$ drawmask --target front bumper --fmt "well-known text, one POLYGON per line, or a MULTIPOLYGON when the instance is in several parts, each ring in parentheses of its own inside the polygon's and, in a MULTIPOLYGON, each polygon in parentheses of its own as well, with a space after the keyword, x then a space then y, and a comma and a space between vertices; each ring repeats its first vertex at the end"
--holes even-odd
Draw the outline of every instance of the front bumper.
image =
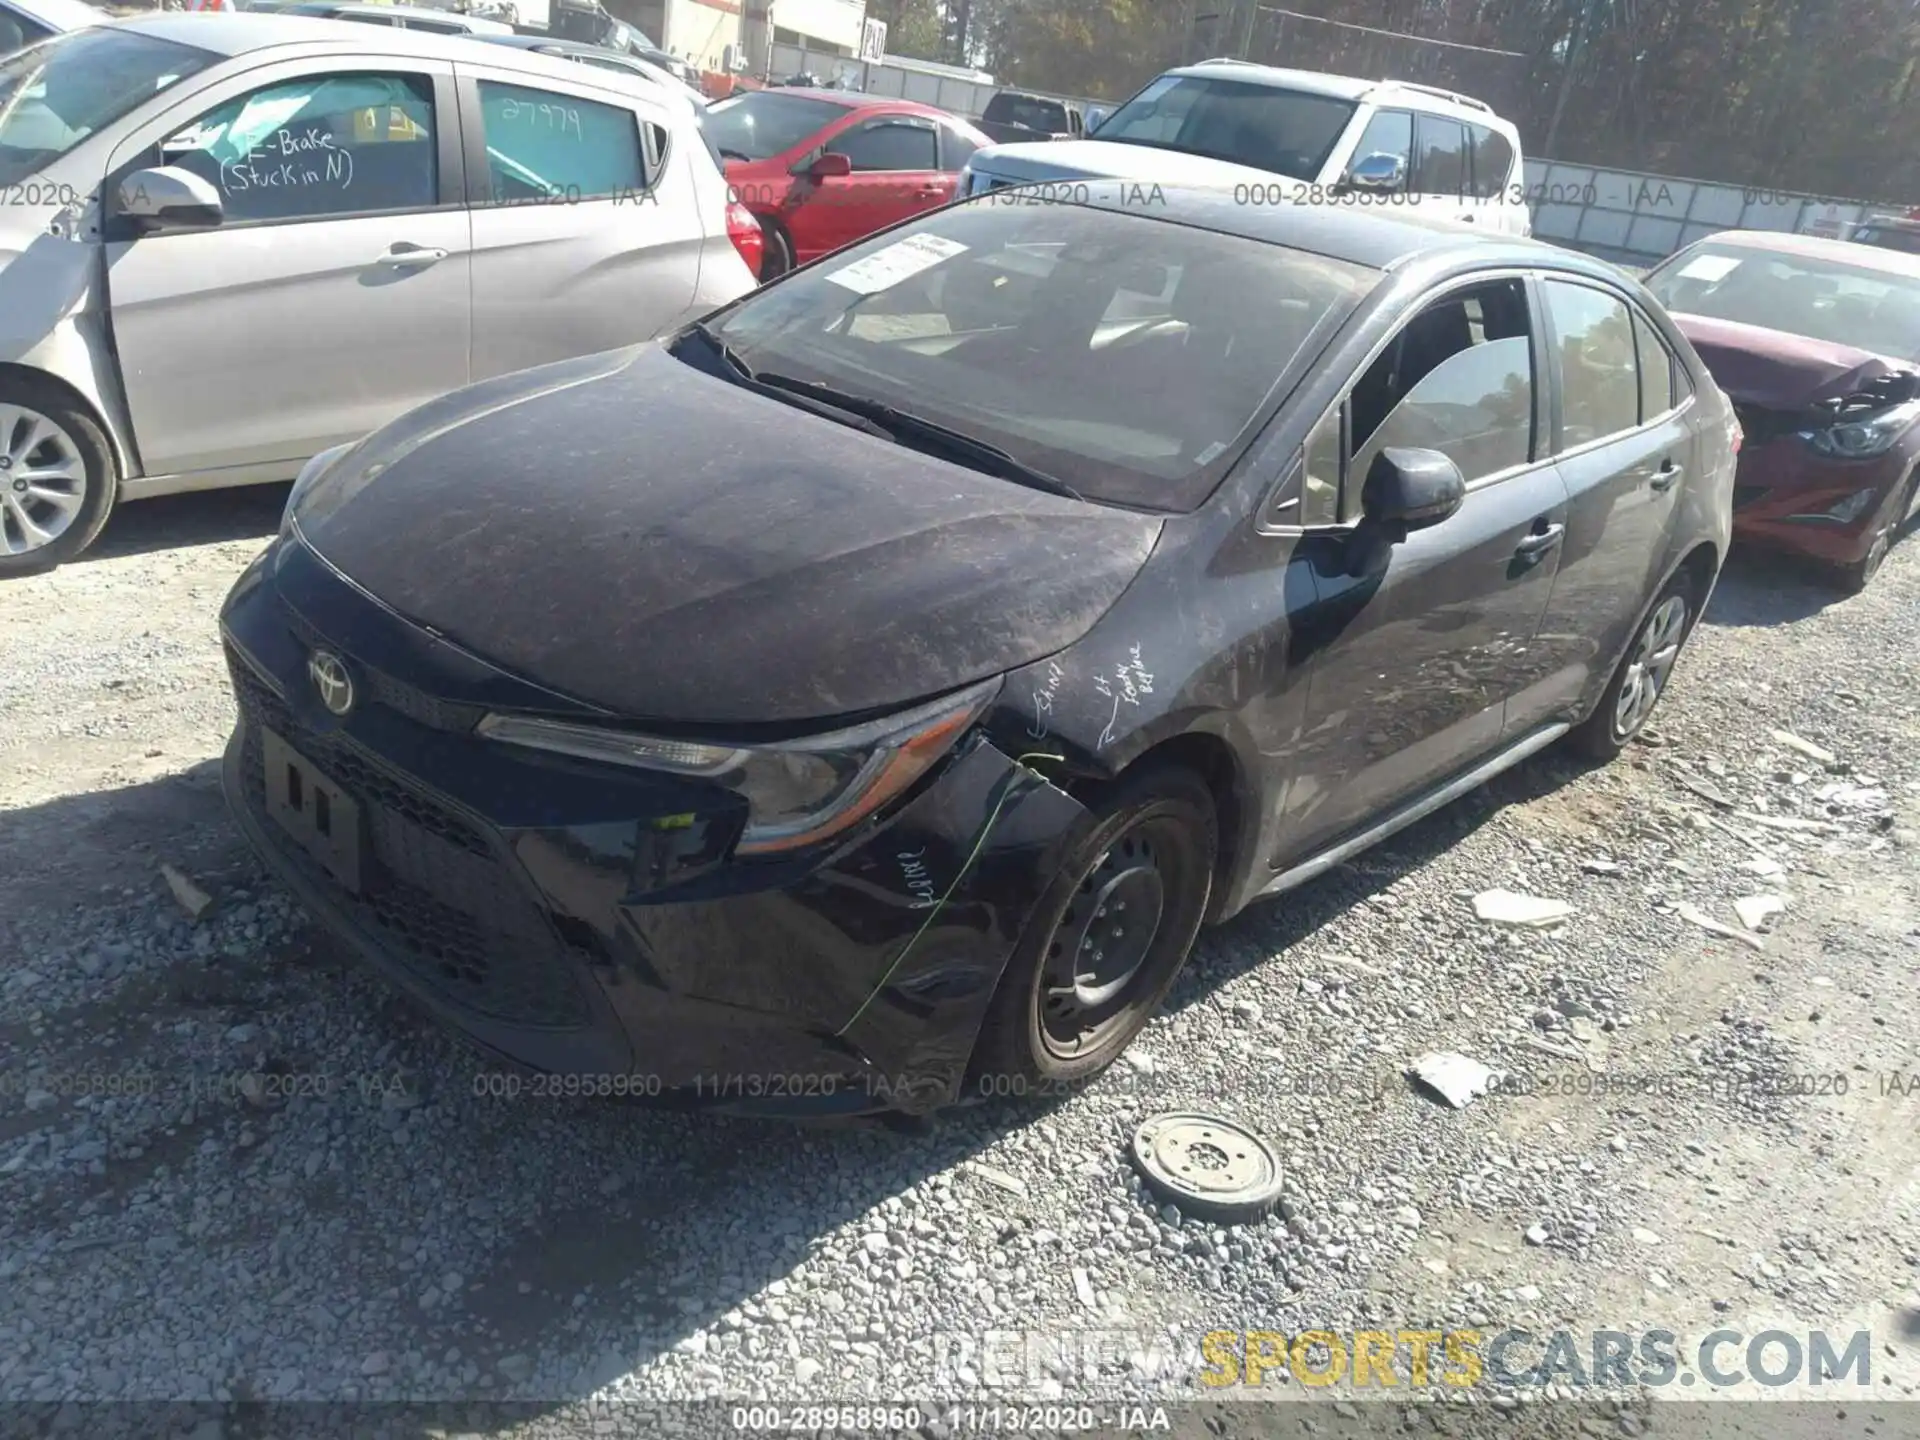
POLYGON ((1801 554, 1829 564, 1851 564, 1863 558, 1884 521, 1886 508, 1920 455, 1920 438, 1904 438, 1885 455, 1858 461, 1831 460, 1818 455, 1791 434, 1749 446, 1740 453, 1734 501, 1733 532, 1736 541, 1764 548, 1801 554), (1852 520, 1800 519, 1795 516, 1819 515, 1865 488, 1874 492, 1871 500, 1852 520))
POLYGON ((831 854, 770 866, 734 862, 724 853, 737 800, 673 777, 588 764, 491 743, 469 733, 486 709, 568 705, 418 630, 344 581, 302 544, 282 539, 241 578, 221 617, 239 716, 224 762, 227 799, 245 836, 318 921, 475 1046, 517 1068, 568 1078, 572 1091, 794 1116, 926 1111, 961 1100, 981 1017, 1021 931, 1085 810, 976 734, 884 820, 831 854), (358 885, 346 884, 270 813, 265 758, 271 733, 357 808, 358 885), (316 647, 343 659, 359 697, 345 718, 327 713, 306 669, 316 647))

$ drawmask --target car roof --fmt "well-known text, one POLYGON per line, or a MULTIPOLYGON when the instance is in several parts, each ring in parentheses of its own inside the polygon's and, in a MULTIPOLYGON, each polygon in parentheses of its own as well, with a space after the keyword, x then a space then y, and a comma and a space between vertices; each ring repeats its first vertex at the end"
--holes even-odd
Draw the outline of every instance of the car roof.
POLYGON ((114 18, 110 13, 82 0, 8 0, 9 5, 23 15, 59 31, 79 29, 108 22, 114 18))
POLYGON ((851 109, 887 106, 900 113, 918 115, 933 119, 952 120, 959 118, 949 111, 934 105, 893 96, 877 95, 864 92, 793 86, 766 86, 758 89, 737 91, 728 99, 744 94, 760 93, 796 96, 830 102, 851 109))
POLYGON ((1479 258, 1489 266, 1544 266, 1582 274, 1616 284, 1628 278, 1616 265, 1534 239, 1489 234, 1455 221, 1420 217, 1413 211, 1361 210, 1351 206, 1304 203, 1269 205, 1239 204, 1233 188, 1159 184, 1123 180, 1075 185, 1091 207, 1149 217, 1300 250, 1381 270, 1395 269, 1411 261, 1449 255, 1462 259, 1479 258))
POLYGON ((1320 95, 1356 102, 1364 100, 1379 104, 1416 105, 1424 109, 1458 115, 1515 135, 1513 124, 1500 116, 1486 103, 1460 93, 1407 81, 1362 78, 1326 72, 1289 69, 1229 58, 1219 58, 1167 70, 1166 75, 1224 79, 1320 95))
MULTIPOLYGON (((177 12, 156 11, 113 21, 115 27, 198 48, 230 58, 269 50, 302 48, 334 50, 343 46, 449 60, 474 59, 479 36, 468 34, 443 34, 397 27, 372 27, 362 23, 294 13, 221 11, 177 12)), ((540 68, 540 72, 578 80, 582 68, 572 62, 530 53, 511 58, 498 54, 499 47, 489 47, 503 64, 540 68)), ((421 7, 356 5, 349 8, 372 11, 423 10, 429 14, 448 14, 421 7)))
POLYGON ((1697 243, 1726 245, 1746 249, 1827 259, 1865 269, 1872 269, 1911 278, 1920 278, 1920 256, 1902 251, 1824 237, 1787 232, 1730 230, 1716 233, 1697 243))

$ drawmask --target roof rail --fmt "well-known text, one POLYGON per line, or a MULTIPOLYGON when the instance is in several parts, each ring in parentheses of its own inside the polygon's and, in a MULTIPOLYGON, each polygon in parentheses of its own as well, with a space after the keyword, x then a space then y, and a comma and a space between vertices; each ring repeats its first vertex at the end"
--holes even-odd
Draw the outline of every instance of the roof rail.
POLYGON ((1191 63, 1196 65, 1209 64, 1230 64, 1260 67, 1260 63, 1245 58, 1229 56, 1217 56, 1209 59, 1191 63))
POLYGON ((1493 113, 1492 107, 1484 101, 1439 87, 1414 82, 1386 79, 1379 82, 1380 86, 1418 92, 1448 100, 1467 108, 1493 113))

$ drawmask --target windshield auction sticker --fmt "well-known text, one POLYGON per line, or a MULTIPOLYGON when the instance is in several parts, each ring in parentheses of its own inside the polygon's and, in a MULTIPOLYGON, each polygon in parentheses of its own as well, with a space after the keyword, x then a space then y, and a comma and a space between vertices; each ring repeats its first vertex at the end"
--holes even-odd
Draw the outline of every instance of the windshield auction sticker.
POLYGON ((861 294, 873 294, 887 289, 969 249, 965 244, 928 233, 921 233, 908 237, 825 276, 825 280, 861 294))

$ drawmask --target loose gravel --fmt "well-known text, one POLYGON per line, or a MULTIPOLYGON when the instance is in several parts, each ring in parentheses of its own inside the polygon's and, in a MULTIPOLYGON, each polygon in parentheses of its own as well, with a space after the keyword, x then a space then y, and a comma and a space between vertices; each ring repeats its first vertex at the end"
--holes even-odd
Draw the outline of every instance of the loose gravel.
MULTIPOLYGON (((1881 1094, 1883 1076, 1917 1071, 1920 541, 1898 550, 1868 595, 1837 601, 1789 566, 1736 560, 1682 661, 1651 738, 1605 769, 1546 754, 1314 885, 1209 934, 1166 1009, 1111 1076, 1063 1104, 1001 1099, 947 1115, 920 1134, 692 1118, 616 1104, 487 1097, 483 1064, 334 949, 249 857, 222 811, 214 767, 231 721, 213 623, 220 596, 272 529, 276 491, 129 506, 88 560, 0 588, 0 1401, 525 1400, 536 1407, 498 1428, 551 1429, 605 1401, 1222 1400, 1198 1382, 1204 1331, 1387 1328, 1875 1328, 1877 1396, 1910 1399, 1920 1378, 1920 1095, 1881 1094), (1151 1198, 1125 1156, 1134 1126, 1154 1111, 1211 1108, 1255 1127, 1279 1147, 1288 1184, 1272 1218, 1238 1228, 1197 1223, 1151 1198), (1429 1050, 1456 1050, 1508 1074, 1505 1088, 1455 1111, 1418 1092, 1402 1072, 1429 1050), (1482 922, 1470 900, 1493 887, 1571 903, 1576 915, 1549 930, 1482 922), (1734 899, 1784 896, 1761 950, 1682 918, 1681 905, 1735 927, 1734 899), (160 877, 163 862, 189 874, 216 902, 195 924, 160 877), (1818 762, 1777 730, 1832 753, 1818 762)), ((1622 1402, 1579 1433, 1636 1433, 1642 1411, 1622 1402)))

